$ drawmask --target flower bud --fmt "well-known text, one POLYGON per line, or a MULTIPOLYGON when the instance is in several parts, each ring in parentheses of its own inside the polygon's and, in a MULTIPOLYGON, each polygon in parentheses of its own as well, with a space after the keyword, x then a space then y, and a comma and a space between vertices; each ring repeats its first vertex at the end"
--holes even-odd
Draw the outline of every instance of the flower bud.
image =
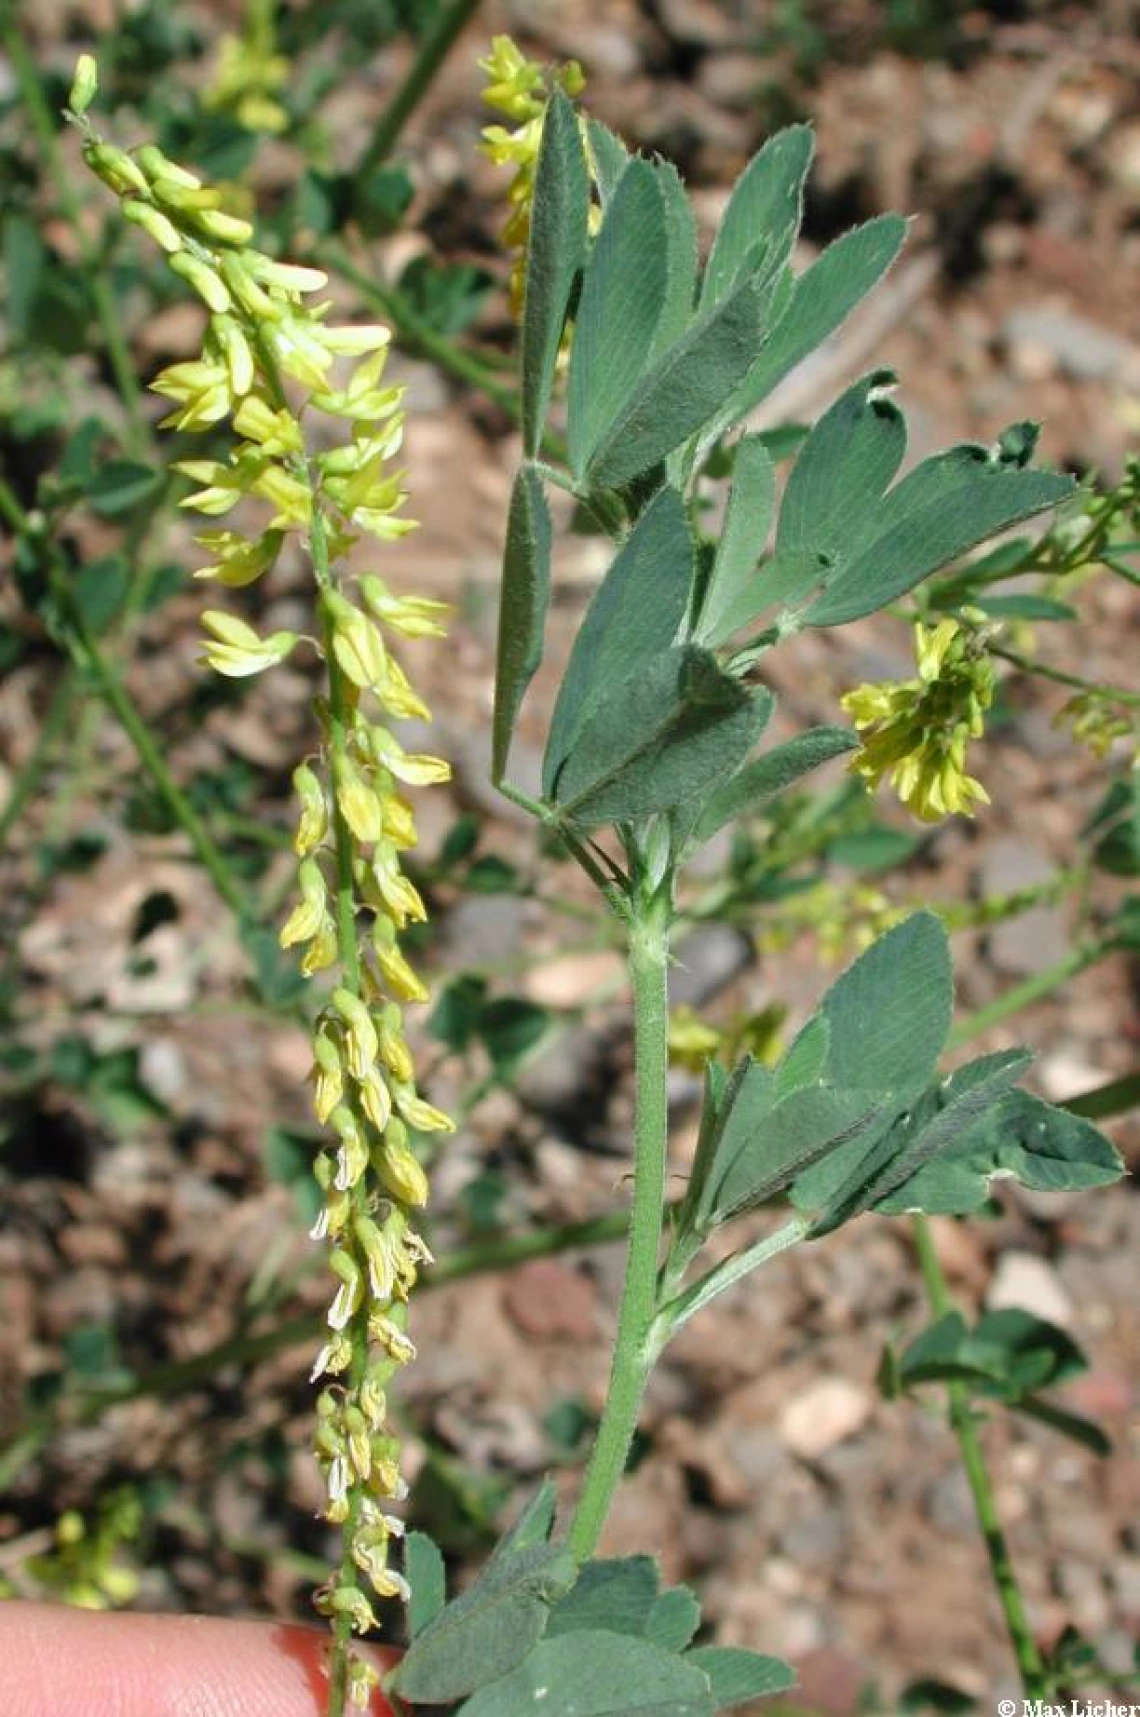
MULTIPOLYGON (((429 1195, 429 1184, 422 1166, 407 1147, 398 1147, 386 1140, 373 1156, 374 1166, 388 1191, 402 1203, 418 1208, 426 1205, 429 1195)), ((446 1122, 449 1129, 452 1123, 446 1122)))
POLYGON ((200 259, 181 249, 177 254, 170 257, 170 267, 190 284, 213 312, 223 313, 232 309, 232 298, 222 279, 216 271, 200 259))
POLYGON ((81 116, 90 106, 98 90, 98 69, 96 60, 90 54, 82 54, 77 61, 68 100, 69 108, 74 115, 81 116))
POLYGON ((300 802, 300 815, 294 842, 295 851, 303 856, 317 850, 327 835, 329 824, 328 806, 323 785, 311 767, 303 762, 293 773, 292 780, 300 802))
POLYGON ((146 177, 132 158, 123 151, 103 141, 91 141, 84 144, 83 153, 86 163, 115 194, 120 196, 133 191, 147 191, 148 185, 146 177))
POLYGON ((126 219, 143 229, 170 257, 173 266, 175 254, 181 252, 183 241, 177 229, 168 217, 150 203, 125 196, 121 204, 122 213, 126 219))

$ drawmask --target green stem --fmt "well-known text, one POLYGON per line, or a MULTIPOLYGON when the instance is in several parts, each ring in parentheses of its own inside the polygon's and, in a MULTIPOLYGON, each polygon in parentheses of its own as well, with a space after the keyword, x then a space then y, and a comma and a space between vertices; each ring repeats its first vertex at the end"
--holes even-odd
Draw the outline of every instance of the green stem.
POLYGON ((1112 685, 1091 681, 1053 667, 1033 657, 1028 657, 1009 647, 991 643, 989 647, 989 653, 1002 659, 1026 673, 1044 678, 1067 687, 1101 696, 1116 703, 1130 707, 1140 707, 1140 693, 1134 693, 1112 685))
MULTIPOLYGON (((995 1584, 1026 1699, 1039 1699, 1048 1695, 1049 1683, 1045 1666, 1030 1626, 1020 1585, 1002 1526, 967 1387, 958 1380, 947 1384, 948 1418, 957 1440, 995 1584)), ((941 1317, 955 1309, 926 1218, 919 1213, 914 1219, 914 1237, 928 1299, 934 1316, 941 1317)))
POLYGON ((336 271, 357 288, 364 302, 379 310, 391 324, 405 347, 431 360, 448 375, 481 391, 516 421, 520 418, 521 408, 518 393, 474 354, 439 332, 420 316, 399 288, 386 284, 353 263, 344 247, 340 244, 326 243, 317 252, 317 260, 336 271))
POLYGON ((97 250, 86 237, 80 201, 75 192, 72 178, 59 150, 57 128, 23 36, 15 24, 6 19, 0 26, 0 40, 13 68, 35 139, 51 173, 60 208, 77 240, 115 384, 128 418, 127 449, 137 457, 145 456, 149 443, 149 430, 143 406, 143 395, 121 324, 115 294, 97 250))
POLYGON ((568 1536, 569 1549, 582 1562, 595 1552, 611 1502, 624 1473, 654 1355, 658 1262, 664 1209, 667 1163, 668 918, 659 903, 634 909, 629 936, 629 961, 633 995, 636 1075, 634 1147, 634 1183, 625 1279, 608 1394, 589 1466, 568 1536))
POLYGON ((444 60, 466 25, 478 10, 480 0, 451 0, 450 4, 444 5, 421 43, 414 63, 382 115, 370 141, 353 170, 357 180, 378 168, 389 156, 410 117, 429 88, 444 60))
POLYGON ((193 852, 242 926, 251 922, 248 904, 240 881, 235 877, 191 801, 175 781, 143 715, 91 636, 73 622, 75 658, 87 669, 100 696, 111 709, 130 740, 147 774, 190 842, 193 852))
POLYGON ((1051 994, 1074 976, 1097 964, 1111 952, 1111 947, 1103 942, 1097 941, 1078 945, 1051 966, 1013 986, 995 999, 959 1021, 950 1034, 947 1048, 954 1049, 962 1047, 1006 1019, 1051 994))

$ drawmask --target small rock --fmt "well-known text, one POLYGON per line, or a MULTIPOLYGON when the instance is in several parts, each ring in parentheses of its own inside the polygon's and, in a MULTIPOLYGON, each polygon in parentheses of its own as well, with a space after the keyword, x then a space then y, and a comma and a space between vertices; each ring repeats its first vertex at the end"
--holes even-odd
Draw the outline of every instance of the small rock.
POLYGON ((1140 349, 1130 341, 1078 314, 1046 304, 1015 309, 1005 317, 1002 336, 1015 360, 1019 353, 1041 354, 1046 374, 1056 370, 1079 381, 1102 381, 1113 379, 1127 386, 1140 382, 1140 349))
POLYGON ((581 1272, 556 1259, 537 1259, 521 1265, 508 1276, 502 1292, 502 1304, 507 1316, 524 1335, 540 1340, 561 1339, 571 1343, 586 1344, 592 1341, 596 1332, 596 1298, 593 1283, 581 1272))
POLYGON ((866 1423, 871 1413, 872 1401, 866 1389, 845 1378, 825 1378, 811 1384, 788 1402, 780 1415, 779 1430, 785 1444, 802 1459, 812 1460, 844 1439, 857 1433, 866 1423))
POLYGON ((986 1296, 987 1309, 1019 1308, 1063 1328, 1071 1327, 1074 1317, 1074 1306, 1059 1277, 1050 1264, 1032 1253, 1009 1251, 1001 1257, 986 1296))
POLYGON ((625 964, 615 951, 599 951, 568 955, 541 962, 528 975, 525 986, 526 996, 540 1005, 557 1009, 567 1009, 579 1007, 604 995, 610 997, 623 986, 625 964))
POLYGON ((1121 1610, 1128 1621, 1140 1620, 1140 1556, 1117 1556, 1110 1572, 1116 1598, 1121 1610))
POLYGON ((1120 127, 1113 136, 1105 152, 1107 165, 1117 190, 1140 205, 1140 120, 1134 120, 1120 127))
POLYGON ((977 1529, 976 1515, 966 1475, 960 1467, 954 1466, 939 1476, 928 1489, 925 1512, 931 1524, 946 1533, 960 1536, 974 1533, 977 1529))
POLYGON ((443 958, 451 969, 476 969, 492 964, 518 949, 522 940, 525 915, 525 903, 512 895, 467 895, 460 899, 447 913, 441 923, 441 938, 445 952, 443 958))
MULTIPOLYGON (((1064 914, 1054 906, 1036 906, 994 927, 989 937, 989 953, 992 963, 1002 971, 1019 976, 1032 975, 1057 962, 1068 949, 1068 939, 1064 914)), ((1011 837, 992 843, 981 869, 980 888, 984 896, 1002 895, 1033 887, 1054 875, 1055 867, 1037 848, 1019 839, 1011 837)))
POLYGON ((1105 1369, 1093 1369, 1080 1377, 1076 1378, 1066 1387, 1065 1401, 1073 1410, 1098 1420, 1103 1417, 1123 1418, 1133 1410, 1136 1391, 1127 1375, 1105 1369))
POLYGON ((166 1105, 175 1105, 184 1094, 187 1082, 185 1058, 179 1045, 172 1038, 152 1038, 143 1043, 139 1056, 139 1080, 153 1096, 166 1105))
POLYGON ((831 1646, 823 1645, 801 1657, 796 1667, 798 1672, 797 1701, 821 1717, 855 1717, 861 1706, 868 1675, 867 1664, 831 1646))
POLYGON ((829 1504, 796 1519, 782 1536, 781 1547, 785 1555, 796 1565, 812 1568, 825 1567, 835 1562, 842 1553, 848 1538, 847 1525, 839 1505, 829 1504))
POLYGON ((695 929, 681 941, 676 950, 676 964, 672 975, 671 998, 673 1004, 698 1007, 720 992, 752 961, 752 951, 749 942, 739 932, 723 925, 712 924, 695 929))
POLYGON ((755 107, 761 82, 761 64, 753 53, 730 51, 711 53, 702 61, 697 78, 697 89, 715 106, 745 113, 755 107))
POLYGON ((1057 1569, 1057 1583, 1067 1604, 1073 1624, 1087 1636, 1098 1636, 1110 1622, 1110 1607, 1102 1575, 1098 1570, 1085 1564, 1065 1559, 1057 1569))

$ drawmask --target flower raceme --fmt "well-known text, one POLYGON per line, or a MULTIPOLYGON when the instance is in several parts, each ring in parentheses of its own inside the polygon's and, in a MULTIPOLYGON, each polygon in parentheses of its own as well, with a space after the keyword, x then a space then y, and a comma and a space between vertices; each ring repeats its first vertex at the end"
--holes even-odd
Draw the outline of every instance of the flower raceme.
MULTIPOLYGON (((530 226, 537 164, 550 88, 546 67, 527 59, 508 35, 493 37, 491 55, 477 63, 490 80, 482 92, 484 103, 513 123, 510 127, 498 123, 484 128, 481 151, 498 165, 514 167, 514 175, 507 195, 511 210, 501 235, 504 244, 516 254, 510 281, 511 306, 517 318, 521 315, 524 275, 524 257, 530 226)), ((569 96, 579 95, 586 82, 579 63, 570 61, 556 72, 557 81, 569 96)))
POLYGON ((918 677, 904 682, 868 684, 856 688, 840 700, 858 729, 866 735, 850 767, 874 787, 886 777, 909 809, 923 821, 936 821, 955 812, 971 816, 975 802, 989 803, 985 788, 965 771, 967 743, 983 734, 985 712, 992 703, 996 677, 981 634, 949 617, 931 628, 917 622, 914 632, 918 677))
MULTIPOLYGON (((119 199, 123 214, 159 244, 173 270, 197 292, 210 313, 201 356, 166 367, 152 385, 171 406, 166 426, 201 433, 229 423, 237 439, 228 456, 187 460, 176 466, 196 487, 182 504, 217 520, 250 503, 264 515, 261 529, 208 528, 196 538, 206 557, 195 576, 233 589, 268 575, 288 538, 298 541, 313 563, 318 625, 310 641, 324 661, 328 692, 316 700, 319 746, 296 770, 298 897, 279 934, 283 947, 297 947, 305 975, 328 971, 333 983, 313 1027, 312 1105, 330 1140, 313 1167, 325 1199, 313 1233, 327 1242, 336 1285, 312 1379, 321 1381, 315 1447, 327 1488, 326 1518, 343 1526, 345 1557, 316 1600, 330 1618, 349 1696, 366 1706, 372 1671, 349 1647, 350 1636, 375 1627, 374 1598, 407 1595, 403 1577, 388 1565, 388 1546, 402 1531, 390 1503, 403 1497, 398 1443, 387 1424, 385 1392, 392 1374, 415 1355, 406 1327, 408 1295, 430 1253, 413 1225, 429 1188, 410 1135, 451 1129, 449 1118, 419 1094, 402 1008, 427 998, 427 989, 399 946, 400 932, 425 916, 424 902, 402 868, 402 855, 416 843, 415 813, 405 790, 448 779, 445 761, 405 751, 388 723, 430 714, 393 654, 393 640, 442 636, 446 604, 397 594, 374 572, 350 580, 337 563, 364 537, 386 543, 408 532, 402 476, 390 468, 402 436, 401 390, 383 382, 390 331, 381 325, 330 325, 327 305, 312 302, 326 283, 320 271, 279 262, 252 246, 252 225, 225 210, 223 194, 148 145, 126 153, 97 136, 84 116, 97 82, 91 61, 78 69, 70 116, 83 133, 85 160, 119 199), (315 414, 344 426, 335 446, 323 426, 316 451, 308 425, 315 414)), ((263 635, 237 613, 211 608, 204 613, 203 662, 228 677, 255 675, 286 659, 302 640, 291 631, 263 635)))

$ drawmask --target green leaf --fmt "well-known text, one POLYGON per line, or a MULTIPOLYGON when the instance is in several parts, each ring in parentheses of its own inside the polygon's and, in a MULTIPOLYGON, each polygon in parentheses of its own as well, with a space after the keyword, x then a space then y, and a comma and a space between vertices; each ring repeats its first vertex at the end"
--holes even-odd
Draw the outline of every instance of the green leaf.
POLYGON ((736 448, 732 487, 724 525, 716 550, 712 572, 694 632, 694 640, 711 646, 724 642, 752 617, 756 609, 756 568, 765 546, 775 507, 775 468, 764 442, 758 436, 744 436, 736 448))
POLYGON ((86 564, 79 569, 72 586, 75 608, 82 623, 89 632, 98 635, 104 632, 120 612, 128 594, 131 578, 130 569, 124 557, 116 554, 86 564))
POLYGON ((531 226, 527 252, 524 310, 521 337, 522 367, 522 427, 525 452, 531 457, 538 453, 552 390, 559 347, 575 281, 586 255, 589 187, 577 114, 563 92, 556 89, 547 107, 537 165, 531 226))
POLYGON ((821 1005, 831 1030, 827 1077, 837 1086, 873 1086, 905 1092, 918 1091, 927 1083, 949 1031, 952 1007, 952 971, 946 932, 939 919, 929 912, 917 912, 879 938, 835 983, 821 1005))
POLYGON ((411 1531, 405 1541, 404 1572, 411 1589, 411 1596, 408 1608, 408 1630, 413 1641, 442 1611, 446 1601, 446 1577, 444 1559, 438 1547, 428 1535, 419 1531, 411 1531))
POLYGON ((736 388, 753 362, 759 343, 764 312, 771 295, 771 283, 748 280, 702 316, 654 364, 594 454, 585 476, 593 489, 620 488, 653 467, 709 421, 726 395, 736 388))
POLYGON ((719 768, 735 766, 751 747, 759 730, 756 711, 745 687, 723 672, 710 654, 688 645, 657 656, 603 697, 559 775, 555 799, 564 816, 587 827, 613 821, 630 821, 675 808, 705 790, 719 768))
POLYGON ((702 308, 718 301, 746 274, 779 272, 787 263, 802 217, 804 186, 814 150, 814 134, 808 125, 796 125, 782 130, 770 138, 737 179, 715 237, 702 283, 701 300, 702 308))
POLYGON ((88 499, 93 510, 102 517, 111 518, 127 514, 151 496, 162 480, 162 473, 156 468, 128 460, 111 460, 97 468, 87 491, 88 499))
POLYGON ((560 770, 600 699, 644 664, 667 649, 675 641, 688 604, 693 575, 693 547, 683 500, 676 490, 665 488, 651 501, 616 556, 591 603, 571 651, 551 722, 544 765, 544 792, 551 794, 560 770))
MULTIPOLYGON (((893 1195, 900 1196, 924 1167, 952 1148, 981 1116, 995 1107, 1033 1059, 1027 1050, 1013 1050, 982 1057, 959 1069, 906 1111, 893 1127, 850 1167, 850 1172, 829 1187, 821 1214, 812 1229, 812 1237, 821 1236, 865 1210, 896 1208, 893 1195)), ((848 1167, 849 1157, 835 1158, 825 1167, 825 1175, 848 1167)), ((903 1206, 907 1211, 924 1207, 912 1202, 903 1206)))
POLYGON ((650 1556, 634 1556, 627 1558, 590 1561, 584 1565, 573 1588, 552 1610, 545 1634, 547 1639, 566 1633, 600 1629, 606 1632, 644 1636, 658 1596, 658 1569, 650 1556))
POLYGON ((765 1113, 753 1114, 738 1103, 726 1123, 718 1148, 717 1164, 710 1182, 713 1203, 706 1220, 722 1221, 759 1205, 783 1190, 813 1164, 829 1158, 852 1137, 858 1138, 890 1121, 890 1100, 876 1090, 853 1087, 841 1090, 819 1085, 795 1091, 765 1113))
POLYGON ((718 419, 724 425, 740 420, 767 396, 779 381, 832 334, 882 277, 896 257, 906 235, 906 222, 900 216, 887 214, 875 218, 836 239, 794 283, 783 310, 760 355, 718 419))
POLYGON ((950 1312, 923 1331, 899 1357, 899 1381, 906 1386, 958 1378, 979 1385, 982 1392, 1011 1402, 1024 1393, 1063 1384, 1088 1371, 1085 1355, 1067 1332, 1023 1309, 1011 1307, 985 1313, 971 1330, 960 1313, 950 1312))
POLYGON ((513 1672, 481 1689, 464 1704, 458 1717, 533 1717, 537 1710, 545 1717, 712 1717, 716 1709, 705 1673, 645 1640, 603 1631, 575 1632, 541 1642, 513 1672))
POLYGON ((1018 1090, 1005 1097, 935 1161, 925 1166, 878 1207, 889 1215, 919 1208, 933 1214, 970 1214, 987 1201, 992 1176, 1010 1176, 1034 1191, 1074 1190, 1109 1184, 1122 1176, 1124 1166, 1114 1146, 1092 1124, 1018 1090))
POLYGON ((554 1527, 557 1502, 557 1492, 552 1480, 547 1476, 492 1554, 492 1560, 517 1552, 540 1547, 549 1541, 554 1527))
MULTIPOLYGON (((906 448, 906 425, 901 413, 885 391, 896 382, 891 371, 876 371, 849 388, 812 429, 792 469, 781 505, 775 552, 777 561, 785 557, 826 556, 829 564, 849 556, 874 526, 881 504, 880 497, 897 472, 906 448)), ((772 578, 775 569, 765 569, 772 578)))
POLYGON ((707 841, 722 827, 756 810, 760 805, 784 791, 798 779, 833 758, 858 749, 859 739, 848 729, 821 727, 809 731, 747 763, 717 789, 705 806, 696 827, 694 838, 697 844, 707 841))
POLYGON ((654 359, 681 338, 692 317, 698 265, 698 238, 695 214, 679 174, 671 162, 658 158, 651 163, 662 195, 666 229, 667 263, 668 281, 666 295, 652 349, 654 359))
POLYGON ((966 1717, 978 1709, 973 1697, 946 1683, 928 1679, 923 1679, 909 1684, 900 1697, 899 1717, 936 1717, 942 1713, 947 1717, 966 1717))
POLYGON ((542 1542, 525 1549, 500 1546, 475 1581, 436 1616, 413 1641, 391 1681, 399 1696, 413 1703, 440 1704, 455 1700, 516 1668, 543 1634, 552 1604, 572 1585, 576 1570, 568 1551, 542 1542))
POLYGON ((1114 1451, 1112 1442, 1099 1425, 1085 1417, 1055 1404, 1032 1395, 1025 1395, 1012 1404, 1012 1410, 1038 1422, 1066 1437, 1100 1458, 1108 1457, 1114 1451))
POLYGON ((689 1643, 700 1624, 700 1605, 694 1592, 688 1586, 678 1586, 667 1589, 658 1596, 646 1621, 645 1638, 667 1650, 680 1651, 689 1643))
POLYGON ((808 1088, 822 1080, 830 1051, 830 1028, 826 1016, 819 1012, 809 1020, 779 1061, 774 1071, 775 1095, 778 1102, 795 1091, 808 1088))
POLYGON ((503 779, 513 731, 523 696, 541 660, 545 622, 550 590, 551 521, 541 481, 532 466, 523 465, 517 476, 511 498, 501 586, 493 727, 492 776, 496 784, 503 779))
POLYGON ((509 1078, 550 1032, 552 1017, 550 1011, 522 996, 505 996, 487 1003, 480 1013, 479 1030, 496 1074, 501 1078, 509 1078))
POLYGON ((913 588, 921 580, 992 535, 1064 499, 1075 487, 1071 478, 1007 466, 979 446, 962 445, 923 462, 891 490, 876 511, 873 530, 863 536, 827 582, 827 588, 804 616, 805 625, 832 626, 875 612, 913 588))
POLYGON ((669 263, 664 206, 657 176, 647 160, 631 159, 610 200, 586 270, 575 319, 568 383, 568 439, 570 468, 580 479, 600 442, 607 435, 647 369, 666 296, 669 263))
POLYGON ((974 604, 990 617, 1010 618, 1034 621, 1065 621, 1078 619, 1077 612, 1071 605, 1054 599, 1032 594, 989 594, 983 591, 971 597, 974 604))
POLYGON ((709 1679, 716 1708, 719 1712, 762 1697, 787 1691, 796 1684, 795 1672, 789 1664, 778 1658, 741 1648, 711 1646, 690 1650, 682 1661, 700 1669, 709 1679))
POLYGON ((586 120, 590 149, 594 164, 596 181, 603 208, 607 205, 630 159, 628 152, 621 140, 599 120, 591 116, 586 120))

